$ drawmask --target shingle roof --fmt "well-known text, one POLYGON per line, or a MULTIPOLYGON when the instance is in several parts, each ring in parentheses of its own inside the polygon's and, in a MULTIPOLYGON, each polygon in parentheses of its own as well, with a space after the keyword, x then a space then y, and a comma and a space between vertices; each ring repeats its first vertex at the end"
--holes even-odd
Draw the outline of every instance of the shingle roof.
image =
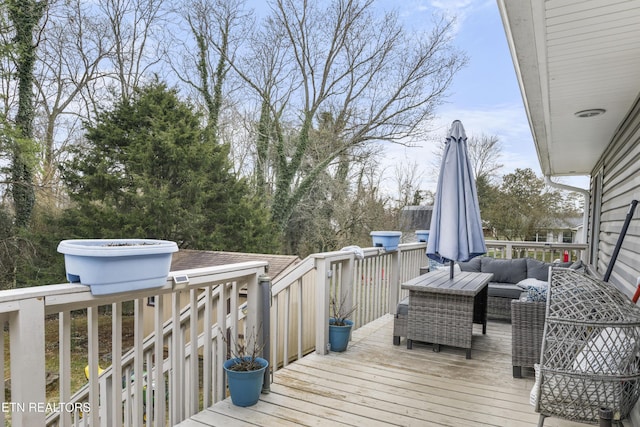
POLYGON ((196 268, 216 266, 243 262, 256 261, 265 261, 269 263, 268 268, 268 272, 272 279, 276 278, 282 272, 289 267, 299 262, 300 258, 297 256, 262 254, 216 251, 209 251, 182 249, 172 255, 171 271, 175 271, 196 268))

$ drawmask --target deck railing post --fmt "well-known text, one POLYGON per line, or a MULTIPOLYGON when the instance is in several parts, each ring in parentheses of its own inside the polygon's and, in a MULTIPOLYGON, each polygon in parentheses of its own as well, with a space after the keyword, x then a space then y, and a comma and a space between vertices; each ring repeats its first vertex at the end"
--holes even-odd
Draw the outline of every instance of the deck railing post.
MULTIPOLYGON (((22 300, 17 302, 18 310, 9 315, 10 335, 11 395, 12 411, 11 416, 12 426, 19 427, 41 426, 45 425, 45 407, 46 403, 45 388, 45 336, 44 331, 45 319, 44 298, 32 298, 22 300)), ((90 408, 96 410, 99 408, 90 408)))
POLYGON ((339 298, 341 303, 344 304, 344 309, 346 312, 350 311, 354 303, 354 296, 355 288, 354 277, 355 255, 351 254, 350 258, 342 263, 340 271, 341 271, 340 284, 340 295, 335 298, 339 298))
POLYGON ((505 258, 508 259, 512 259, 513 257, 513 244, 511 243, 507 243, 505 246, 505 258))
MULTIPOLYGON (((261 335, 262 357, 268 361, 270 358, 270 333, 271 327, 270 323, 271 307, 271 278, 266 275, 261 275, 259 278, 259 285, 261 305, 261 327, 262 331, 261 335)), ((269 393, 271 380, 270 369, 266 369, 264 373, 264 380, 263 382, 262 393, 269 393)))
POLYGON ((400 285, 400 263, 402 255, 401 254, 401 249, 399 249, 391 254, 391 272, 389 278, 388 312, 394 315, 396 314, 397 306, 399 301, 400 285))
POLYGON ((262 301, 260 297, 259 274, 248 279, 247 288, 247 308, 245 336, 246 339, 252 339, 259 340, 260 338, 259 334, 260 328, 264 325, 260 325, 262 301))
POLYGON ((327 344, 328 346, 329 322, 330 279, 329 270, 330 263, 324 258, 316 258, 316 335, 316 342, 315 349, 317 354, 324 355, 328 353, 327 344))

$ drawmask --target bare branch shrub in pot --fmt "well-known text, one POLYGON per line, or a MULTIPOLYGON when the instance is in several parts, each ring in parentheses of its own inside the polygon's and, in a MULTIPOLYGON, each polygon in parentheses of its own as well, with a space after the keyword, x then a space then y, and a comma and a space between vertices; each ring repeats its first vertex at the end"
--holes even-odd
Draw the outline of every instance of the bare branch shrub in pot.
POLYGON ((257 359, 261 357, 262 351, 264 347, 264 343, 259 343, 255 329, 254 327, 249 337, 236 338, 228 336, 222 331, 223 339, 228 348, 229 359, 234 360, 233 365, 229 367, 229 370, 236 371, 240 371, 244 372, 257 370, 263 367, 257 359))
POLYGON ((347 319, 351 316, 356 309, 356 305, 346 309, 345 304, 346 296, 344 296, 339 300, 335 297, 331 297, 330 304, 330 317, 333 319, 330 324, 337 326, 345 326, 347 325, 345 321, 347 319))

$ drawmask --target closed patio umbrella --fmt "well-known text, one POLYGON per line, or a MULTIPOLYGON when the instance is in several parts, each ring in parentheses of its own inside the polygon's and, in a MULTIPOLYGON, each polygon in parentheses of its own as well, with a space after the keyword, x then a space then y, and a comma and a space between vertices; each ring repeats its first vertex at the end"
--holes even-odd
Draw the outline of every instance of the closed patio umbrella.
POLYGON ((486 253, 486 247, 482 227, 475 180, 468 155, 466 142, 467 138, 462 123, 456 119, 452 124, 448 134, 438 181, 426 253, 429 258, 441 263, 450 262, 450 278, 453 278, 453 270, 454 261, 467 261, 476 256, 486 253))

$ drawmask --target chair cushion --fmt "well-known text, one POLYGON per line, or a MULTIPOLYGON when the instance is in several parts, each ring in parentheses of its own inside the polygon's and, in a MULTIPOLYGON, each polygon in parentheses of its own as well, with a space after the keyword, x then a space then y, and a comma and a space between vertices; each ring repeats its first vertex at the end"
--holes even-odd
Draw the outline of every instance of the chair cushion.
POLYGON ((404 298, 398 303, 397 310, 397 314, 400 315, 408 316, 409 297, 408 296, 404 298))
POLYGON ((458 264, 460 267, 462 271, 469 272, 482 272, 481 267, 482 257, 475 257, 469 261, 463 262, 459 262, 458 264))
POLYGON ((540 280, 549 280, 549 267, 555 267, 570 268, 574 270, 580 270, 580 268, 584 268, 582 261, 570 262, 543 262, 536 259, 530 258, 526 258, 527 262, 527 277, 540 280))
POLYGON ((547 263, 531 258, 526 258, 527 270, 527 278, 531 278, 544 281, 547 281, 548 279, 549 268, 551 264, 547 263))
POLYGON ((634 351, 636 347, 634 337, 626 334, 624 328, 606 327, 601 330, 596 336, 592 337, 577 355, 574 361, 573 368, 580 372, 600 374, 623 374, 627 372, 631 363, 634 363, 635 357, 634 351))
POLYGON ((496 282, 509 283, 515 284, 527 278, 527 264, 525 258, 515 259, 496 259, 488 257, 481 257, 481 271, 487 273, 493 273, 492 281, 496 282))
POLYGON ((488 297, 500 297, 505 298, 518 299, 523 290, 518 285, 510 283, 504 283, 490 282, 488 288, 488 297))

